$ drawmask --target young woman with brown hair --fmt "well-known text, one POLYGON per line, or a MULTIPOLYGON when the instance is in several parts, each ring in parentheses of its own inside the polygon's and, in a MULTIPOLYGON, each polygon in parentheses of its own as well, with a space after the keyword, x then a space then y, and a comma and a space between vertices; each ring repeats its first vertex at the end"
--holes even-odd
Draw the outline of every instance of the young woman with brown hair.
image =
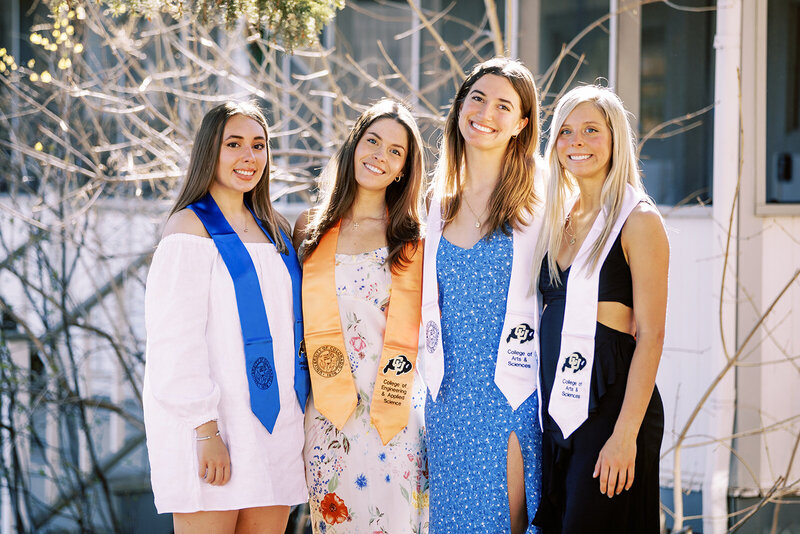
POLYGON ((322 175, 322 198, 319 206, 300 216, 294 232, 303 262, 303 298, 306 327, 305 339, 312 381, 313 399, 307 411, 305 458, 313 529, 315 533, 384 532, 428 532, 428 489, 423 417, 424 387, 415 377, 420 314, 422 255, 420 213, 424 165, 421 139, 415 120, 403 105, 386 99, 365 110, 322 175))
POLYGON ((425 410, 431 484, 431 532, 525 532, 538 506, 541 434, 537 420, 536 374, 538 311, 537 297, 528 295, 531 257, 541 223, 537 189, 542 187, 537 155, 539 136, 539 101, 532 74, 519 62, 497 57, 476 66, 466 78, 455 97, 448 116, 434 179, 426 233, 423 309, 425 340, 424 379, 430 391, 425 410))
POLYGON ((299 264, 288 237, 289 225, 270 205, 268 128, 263 114, 255 104, 225 103, 207 112, 196 136, 185 181, 169 217, 148 274, 145 302, 147 346, 143 400, 152 485, 159 513, 172 512, 175 532, 284 533, 290 506, 307 501, 302 455, 303 416, 309 385, 300 350, 302 335, 299 264))

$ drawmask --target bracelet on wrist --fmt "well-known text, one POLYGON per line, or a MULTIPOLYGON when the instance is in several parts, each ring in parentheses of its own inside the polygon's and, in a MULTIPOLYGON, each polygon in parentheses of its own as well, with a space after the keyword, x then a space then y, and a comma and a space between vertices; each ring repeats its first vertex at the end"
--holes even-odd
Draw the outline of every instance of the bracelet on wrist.
POLYGON ((220 435, 220 431, 218 429, 215 434, 206 436, 196 436, 196 441, 203 441, 208 440, 214 437, 216 437, 220 435))

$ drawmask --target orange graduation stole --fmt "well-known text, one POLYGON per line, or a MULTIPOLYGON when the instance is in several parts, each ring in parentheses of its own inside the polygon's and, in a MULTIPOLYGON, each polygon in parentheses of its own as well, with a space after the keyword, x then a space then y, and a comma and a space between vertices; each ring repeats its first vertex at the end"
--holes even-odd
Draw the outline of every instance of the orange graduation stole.
MULTIPOLYGON (((305 344, 308 356, 314 402, 318 411, 341 430, 357 405, 357 394, 343 335, 336 292, 335 275, 335 256, 340 222, 321 237, 317 247, 304 263, 302 300, 305 323, 305 344)), ((384 445, 407 425, 409 415, 417 353, 421 308, 422 246, 418 246, 411 257, 411 262, 399 273, 392 273, 392 286, 383 346, 370 408, 371 418, 384 445)))

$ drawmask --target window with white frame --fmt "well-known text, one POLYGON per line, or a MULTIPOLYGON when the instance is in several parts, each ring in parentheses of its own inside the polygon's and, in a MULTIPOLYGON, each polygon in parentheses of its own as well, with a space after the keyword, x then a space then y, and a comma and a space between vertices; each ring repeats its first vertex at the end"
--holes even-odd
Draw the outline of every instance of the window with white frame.
POLYGON ((538 8, 535 12, 538 28, 529 28, 533 35, 538 35, 537 69, 543 91, 543 103, 546 113, 564 91, 579 84, 596 83, 612 86, 622 98, 627 108, 633 115, 642 142, 640 156, 645 186, 652 197, 661 205, 709 203, 712 197, 714 56, 715 13, 707 0, 685 0, 680 6, 664 3, 644 4, 620 0, 566 0, 555 2, 538 1, 538 8))

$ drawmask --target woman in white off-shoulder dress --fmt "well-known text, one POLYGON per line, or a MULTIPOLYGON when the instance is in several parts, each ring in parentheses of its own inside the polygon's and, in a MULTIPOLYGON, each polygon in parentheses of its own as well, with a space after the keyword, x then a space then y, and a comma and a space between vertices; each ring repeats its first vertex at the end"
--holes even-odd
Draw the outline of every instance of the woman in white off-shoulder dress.
POLYGON ((172 512, 176 532, 284 532, 290 506, 307 501, 302 452, 304 437, 302 411, 294 390, 293 294, 291 277, 277 248, 292 247, 281 239, 281 229, 288 232, 287 222, 269 206, 268 179, 269 171, 266 121, 258 108, 249 104, 225 104, 210 111, 205 117, 194 146, 187 177, 154 256, 147 282, 145 305, 147 348, 143 402, 152 485, 159 513, 172 512), (242 333, 232 277, 199 217, 186 207, 204 196, 209 192, 222 214, 240 238, 255 267, 273 341, 274 366, 279 389, 280 409, 271 434, 251 410, 242 333), (261 226, 276 244, 271 243, 261 226))

